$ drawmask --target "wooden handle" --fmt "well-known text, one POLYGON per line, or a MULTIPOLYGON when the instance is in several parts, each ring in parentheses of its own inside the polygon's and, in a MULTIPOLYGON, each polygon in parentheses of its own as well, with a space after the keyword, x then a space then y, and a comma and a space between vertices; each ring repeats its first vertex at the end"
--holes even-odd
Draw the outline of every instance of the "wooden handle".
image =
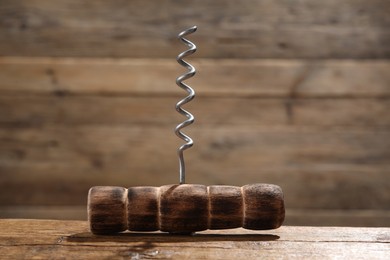
POLYGON ((159 187, 146 186, 126 188, 109 186, 98 186, 90 188, 88 196, 88 215, 91 232, 95 234, 110 234, 127 230, 136 231, 162 231, 176 233, 187 233, 209 229, 222 229, 242 227, 247 229, 260 230, 279 228, 284 220, 285 212, 283 194, 280 187, 272 184, 253 184, 240 187, 230 186, 208 186, 192 184, 183 184, 181 185, 167 185, 159 187))

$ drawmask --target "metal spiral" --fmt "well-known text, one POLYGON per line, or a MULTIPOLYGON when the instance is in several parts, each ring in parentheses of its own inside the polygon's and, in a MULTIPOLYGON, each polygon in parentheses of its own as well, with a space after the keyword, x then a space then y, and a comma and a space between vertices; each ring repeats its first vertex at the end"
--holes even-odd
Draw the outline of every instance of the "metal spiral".
POLYGON ((178 38, 185 44, 189 47, 189 49, 179 54, 176 59, 179 64, 188 69, 188 72, 181 75, 176 79, 176 84, 190 94, 176 104, 176 111, 188 118, 184 121, 176 126, 175 130, 175 134, 180 138, 186 142, 178 148, 179 164, 179 176, 180 184, 185 184, 185 165, 183 151, 193 146, 193 140, 188 136, 181 131, 181 129, 193 123, 195 118, 192 114, 182 108, 182 106, 189 102, 193 100, 195 96, 195 91, 190 87, 186 84, 182 82, 194 76, 196 72, 195 68, 190 64, 182 59, 196 52, 196 45, 183 37, 193 33, 197 30, 197 26, 193 26, 183 31, 178 34, 178 38))

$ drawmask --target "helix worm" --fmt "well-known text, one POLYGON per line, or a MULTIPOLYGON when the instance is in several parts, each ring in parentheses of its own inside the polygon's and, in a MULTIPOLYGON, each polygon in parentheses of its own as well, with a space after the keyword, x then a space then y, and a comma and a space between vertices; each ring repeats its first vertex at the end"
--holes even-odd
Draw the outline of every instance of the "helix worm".
POLYGON ((186 110, 182 108, 182 106, 193 100, 195 96, 195 91, 188 85, 182 82, 194 76, 196 72, 195 68, 190 64, 182 59, 196 52, 196 45, 184 37, 185 36, 193 33, 197 30, 197 26, 193 26, 179 33, 178 38, 185 44, 190 48, 179 54, 176 59, 179 64, 186 68, 189 71, 181 75, 176 79, 176 84, 183 89, 188 92, 188 96, 178 102, 175 107, 177 112, 188 118, 181 123, 176 126, 175 130, 175 134, 180 138, 186 142, 178 148, 179 164, 179 172, 180 184, 185 184, 185 165, 183 151, 193 146, 193 140, 187 135, 182 132, 181 129, 192 124, 195 119, 193 115, 186 110))

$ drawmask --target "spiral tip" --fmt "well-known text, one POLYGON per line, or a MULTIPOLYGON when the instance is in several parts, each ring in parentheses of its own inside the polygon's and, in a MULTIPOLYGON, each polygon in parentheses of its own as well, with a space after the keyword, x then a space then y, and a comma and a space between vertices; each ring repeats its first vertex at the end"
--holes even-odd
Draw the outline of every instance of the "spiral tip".
POLYGON ((194 26, 190 27, 184 30, 178 34, 178 38, 182 38, 182 37, 187 35, 190 34, 194 33, 197 29, 197 26, 194 26))

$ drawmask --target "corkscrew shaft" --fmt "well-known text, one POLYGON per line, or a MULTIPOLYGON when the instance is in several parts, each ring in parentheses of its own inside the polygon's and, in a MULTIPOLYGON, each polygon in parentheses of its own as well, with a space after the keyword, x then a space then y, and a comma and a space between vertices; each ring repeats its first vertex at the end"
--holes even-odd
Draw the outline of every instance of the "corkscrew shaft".
POLYGON ((181 75, 176 79, 176 84, 183 89, 188 92, 188 96, 179 101, 176 105, 176 111, 187 118, 186 120, 176 126, 175 130, 175 134, 180 138, 186 142, 186 143, 180 146, 177 151, 179 159, 179 176, 180 184, 185 184, 185 173, 186 171, 183 151, 193 146, 193 140, 187 135, 182 132, 181 129, 190 125, 194 122, 194 116, 186 110, 181 107, 189 102, 193 100, 195 96, 195 91, 189 86, 182 81, 184 81, 194 76, 196 72, 195 67, 182 59, 196 52, 196 45, 184 37, 195 32, 197 29, 196 25, 179 33, 178 37, 183 43, 190 48, 179 54, 176 59, 179 64, 186 68, 189 71, 181 75))

